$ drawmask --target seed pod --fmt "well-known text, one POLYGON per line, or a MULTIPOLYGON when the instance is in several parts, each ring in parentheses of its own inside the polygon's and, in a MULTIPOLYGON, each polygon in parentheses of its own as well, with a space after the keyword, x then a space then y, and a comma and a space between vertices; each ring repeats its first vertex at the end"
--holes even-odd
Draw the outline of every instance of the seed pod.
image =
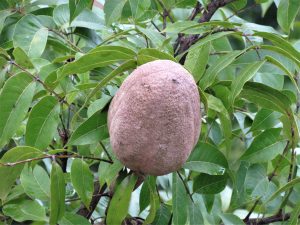
POLYGON ((163 175, 180 169, 187 159, 190 153, 196 144, 199 137, 201 124, 200 101, 198 90, 192 75, 179 64, 168 60, 156 60, 140 66, 130 75, 125 80, 113 99, 110 106, 108 116, 108 126, 112 148, 118 159, 127 167, 139 173, 153 175, 163 175))

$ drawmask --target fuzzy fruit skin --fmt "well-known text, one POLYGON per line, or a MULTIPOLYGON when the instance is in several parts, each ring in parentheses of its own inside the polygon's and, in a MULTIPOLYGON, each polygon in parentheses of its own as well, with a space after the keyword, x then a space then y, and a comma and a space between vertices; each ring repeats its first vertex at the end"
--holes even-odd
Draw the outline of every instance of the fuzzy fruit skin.
POLYGON ((140 66, 127 77, 113 99, 110 105, 108 115, 108 125, 110 136, 110 140, 113 151, 121 162, 130 169, 142 174, 151 175, 163 175, 180 169, 187 159, 198 140, 200 132, 201 123, 200 100, 198 90, 192 75, 179 64, 169 60, 156 60, 140 66))

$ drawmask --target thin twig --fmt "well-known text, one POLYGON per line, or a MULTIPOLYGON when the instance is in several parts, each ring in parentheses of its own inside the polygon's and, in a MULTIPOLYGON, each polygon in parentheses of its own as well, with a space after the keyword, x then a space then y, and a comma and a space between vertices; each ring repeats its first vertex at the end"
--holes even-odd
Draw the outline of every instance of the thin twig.
POLYGON ((54 33, 59 36, 68 43, 71 47, 77 51, 82 52, 80 53, 84 52, 74 44, 66 37, 62 33, 58 31, 53 29, 50 29, 48 30, 54 33))
POLYGON ((61 102, 62 102, 68 106, 70 105, 63 99, 65 98, 60 97, 59 94, 58 94, 53 90, 46 85, 38 76, 36 76, 30 72, 25 68, 15 62, 15 61, 11 61, 11 64, 17 67, 28 74, 29 75, 35 80, 41 84, 46 90, 52 94, 61 102))
POLYGON ((109 160, 113 162, 113 160, 106 148, 102 142, 101 140, 99 143, 103 149, 105 153, 109 159, 109 160))
POLYGON ((189 196, 192 202, 194 202, 193 197, 192 199, 192 195, 189 190, 186 183, 185 182, 179 171, 177 171, 177 173, 179 176, 181 180, 182 181, 187 193, 189 196))
POLYGON ((57 158, 61 159, 68 158, 77 158, 88 159, 100 161, 106 162, 111 164, 114 163, 110 160, 94 157, 85 156, 75 155, 77 154, 67 155, 51 155, 47 154, 40 157, 32 158, 19 161, 13 162, 8 162, 4 163, 0 162, 0 166, 12 167, 17 165, 22 164, 29 162, 36 161, 48 158, 57 158))
POLYGON ((154 21, 151 20, 151 24, 154 26, 157 31, 161 33, 161 31, 158 27, 154 22, 154 21))
POLYGON ((165 15, 166 13, 166 15, 170 20, 173 24, 174 22, 174 20, 167 9, 165 7, 161 0, 157 0, 160 5, 162 8, 164 12, 165 15))

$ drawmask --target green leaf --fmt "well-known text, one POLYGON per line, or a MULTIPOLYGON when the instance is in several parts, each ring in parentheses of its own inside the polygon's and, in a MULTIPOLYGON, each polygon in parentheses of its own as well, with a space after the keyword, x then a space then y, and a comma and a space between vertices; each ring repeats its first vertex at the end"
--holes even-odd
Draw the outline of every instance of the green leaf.
POLYGON ((222 220, 224 224, 225 225, 244 225, 244 223, 240 218, 233 214, 225 213, 223 213, 219 215, 222 220))
POLYGON ((295 186, 296 184, 300 183, 300 177, 299 177, 297 178, 296 178, 287 183, 282 187, 278 189, 275 193, 272 194, 264 204, 264 205, 273 200, 281 193, 287 191, 291 188, 295 186))
POLYGON ((202 194, 216 194, 222 191, 225 187, 227 183, 227 180, 228 176, 226 175, 211 175, 205 174, 203 173, 194 178, 193 191, 202 194))
POLYGON ((300 59, 294 54, 293 54, 289 51, 287 51, 287 50, 277 46, 269 45, 261 45, 260 48, 266 50, 272 51, 273 52, 278 53, 288 58, 289 59, 290 59, 294 62, 299 66, 300 66, 300 59))
MULTIPOLYGON (((5 199, 7 195, 10 191, 12 186, 15 182, 15 181, 19 176, 24 166, 24 164, 16 164, 18 165, 10 166, 4 166, 0 165, 0 175, 1 179, 0 186, 0 199, 5 200, 5 199)), ((40 150, 30 147, 20 146, 11 149, 4 154, 0 161, 0 163, 13 163, 28 159, 29 159, 41 156, 43 154, 40 150)))
POLYGON ((226 169, 216 164, 207 162, 199 161, 189 161, 184 164, 183 168, 198 172, 203 173, 205 173, 211 175, 223 175, 226 169))
POLYGON ((47 219, 45 211, 45 208, 41 206, 38 202, 30 200, 23 200, 23 201, 13 204, 8 204, 3 207, 3 213, 8 216, 12 218, 16 221, 21 222, 28 220, 39 221, 46 221, 47 219))
POLYGON ((69 5, 67 4, 61 4, 54 8, 53 13, 53 19, 57 26, 64 27, 68 27, 69 25, 70 18, 70 14, 69 5))
POLYGON ((201 210, 201 205, 200 207, 199 203, 193 202, 190 200, 189 201, 188 213, 189 223, 190 225, 203 224, 204 224, 204 222, 201 210))
POLYGON ((262 84, 253 82, 247 82, 244 86, 244 87, 240 95, 240 97, 248 100, 255 103, 264 108, 280 112, 284 114, 286 113, 292 115, 292 113, 290 107, 291 102, 290 101, 288 97, 279 91, 277 90, 262 84))
POLYGON ((87 7, 92 5, 92 0, 79 0, 75 1, 73 0, 69 0, 69 5, 70 19, 70 23, 87 7))
POLYGON ((35 84, 32 78, 27 74, 23 72, 13 76, 7 80, 0 94, 0 148, 4 146, 8 140, 12 137, 18 128, 27 113, 31 103, 33 96, 35 88, 35 84))
POLYGON ((93 30, 100 30, 104 28, 104 21, 94 12, 88 9, 85 9, 73 20, 70 26, 71 27, 80 27, 87 28, 93 30))
POLYGON ((263 61, 255 62, 250 64, 247 66, 241 71, 236 79, 234 79, 231 85, 231 92, 229 98, 231 105, 233 105, 236 98, 238 96, 242 89, 245 83, 251 79, 258 71, 261 67, 266 61, 265 60, 263 61))
POLYGON ((101 186, 103 186, 106 182, 108 187, 109 186, 117 176, 120 170, 124 167, 122 163, 118 160, 114 158, 113 159, 114 164, 104 163, 100 163, 99 170, 99 181, 101 186))
POLYGON ((1 33, 4 27, 5 22, 8 17, 12 14, 14 13, 10 11, 12 10, 6 9, 8 10, 2 10, 0 9, 1 12, 0 17, 0 33, 1 33))
POLYGON ((104 6, 104 10, 106 23, 107 25, 111 25, 114 22, 118 22, 116 21, 120 20, 124 6, 127 1, 128 0, 106 0, 104 6))
POLYGON ((157 210, 155 219, 152 223, 152 225, 164 225, 169 223, 171 215, 171 213, 167 206, 163 204, 161 204, 160 208, 157 210))
POLYGON ((60 109, 58 101, 55 97, 51 96, 47 96, 43 98, 33 107, 28 119, 25 136, 26 144, 41 149, 45 149, 49 145, 53 138, 58 126, 60 109))
POLYGON ((87 219, 82 216, 72 213, 65 213, 65 214, 59 222, 58 224, 61 225, 90 225, 90 223, 87 219))
POLYGON ((130 7, 131 9, 132 17, 136 20, 138 19, 145 14, 145 13, 149 8, 151 5, 151 1, 149 0, 129 0, 130 7))
POLYGON ((14 58, 17 64, 25 68, 31 69, 35 67, 33 65, 32 63, 27 55, 20 47, 16 47, 13 52, 14 58))
POLYGON ((30 197, 34 199, 35 198, 46 201, 49 201, 50 195, 50 181, 49 176, 47 173, 41 166, 37 165, 32 169, 29 165, 25 165, 24 169, 23 169, 21 174, 20 177, 21 184, 24 189, 24 192, 30 197))
POLYGON ((265 58, 271 63, 278 67, 279 68, 286 73, 286 74, 290 79, 291 81, 295 86, 298 92, 300 93, 299 87, 298 86, 295 80, 294 76, 284 65, 274 58, 270 56, 266 56, 265 58))
POLYGON ((266 130, 267 129, 271 128, 276 125, 277 122, 278 123, 277 119, 278 120, 280 116, 280 113, 267 109, 261 109, 256 115, 252 124, 250 131, 266 130))
POLYGON ((162 52, 156 49, 151 48, 147 48, 145 49, 141 49, 138 53, 137 59, 138 65, 141 65, 151 61, 162 59, 160 60, 170 60, 176 62, 175 58, 169 54, 164 52, 162 52))
POLYGON ((255 138, 249 147, 243 155, 242 154, 241 160, 243 160, 247 161, 251 163, 255 163, 266 162, 271 160, 275 158, 278 154, 282 153, 282 152, 285 147, 286 143, 285 139, 284 141, 279 139, 279 137, 281 130, 280 128, 273 128, 266 130, 256 137, 255 138))
MULTIPOLYGON (((139 26, 137 26, 137 29, 142 33, 148 38, 149 38, 152 43, 154 48, 163 48, 163 47, 165 43, 166 39, 163 35, 155 30, 146 29, 139 26)), ((166 48, 167 49, 169 53, 173 55, 173 48, 169 45, 167 45, 166 48)))
POLYGON ((212 110, 217 112, 219 117, 221 121, 221 125, 222 131, 227 142, 227 148, 229 148, 229 143, 232 133, 232 128, 230 116, 227 110, 220 99, 217 98, 212 95, 206 94, 205 97, 206 95, 208 105, 208 109, 212 110))
POLYGON ((72 184, 77 193, 81 200, 85 205, 88 208, 93 195, 94 187, 93 181, 94 179, 93 175, 90 170, 89 167, 83 160, 79 159, 74 159, 72 163, 71 170, 71 174, 70 172, 72 184))
POLYGON ((197 83, 201 78, 204 73, 208 62, 210 50, 211 48, 211 44, 209 41, 207 44, 201 45, 195 48, 192 48, 188 53, 185 62, 184 67, 193 75, 196 82, 197 83))
POLYGON ((189 49, 189 51, 193 48, 195 48, 201 45, 203 45, 214 40, 216 40, 223 37, 236 33, 237 32, 231 31, 223 31, 225 32, 220 32, 209 35, 208 36, 204 38, 199 41, 189 49))
POLYGON ((54 161, 53 160, 52 167, 50 178, 50 225, 58 224, 56 223, 64 216, 65 210, 65 184, 64 175, 62 170, 60 166, 54 161))
MULTIPOLYGON (((0 55, 3 56, 5 57, 3 58, 10 60, 10 57, 6 50, 5 50, 2 48, 0 48, 0 55)), ((1 32, 0 31, 0 33, 1 33, 1 32)))
POLYGON ((48 35, 48 29, 42 25, 37 17, 33 15, 29 14, 30 15, 26 15, 19 20, 16 25, 14 33, 13 38, 14 47, 19 47, 23 49, 30 58, 35 57, 40 57, 44 51, 44 50, 46 46, 48 35))
POLYGON ((130 175, 132 176, 127 176, 116 188, 116 190, 110 202, 110 203, 107 214, 106 223, 109 225, 121 224, 122 222, 125 218, 128 212, 129 204, 130 203, 131 193, 133 190, 137 180, 137 177, 134 175, 130 175))
POLYGON ((212 175, 223 175, 228 167, 228 164, 226 159, 224 155, 214 146, 210 144, 202 142, 198 142, 186 163, 185 163, 183 167, 197 172, 206 173, 212 175))
POLYGON ((108 137, 107 120, 107 113, 98 111, 89 118, 78 127, 71 136, 69 140, 68 145, 83 145, 97 143, 101 140, 102 140, 108 137))
POLYGON ((280 1, 277 12, 277 19, 278 23, 282 29, 286 32, 289 32, 292 27, 293 27, 294 21, 299 11, 300 7, 300 2, 297 0, 286 0, 284 1, 280 1))
POLYGON ((98 99, 91 103, 89 107, 88 108, 87 114, 89 118, 91 116, 98 111, 102 111, 105 107, 110 101, 112 98, 112 97, 103 93, 102 92, 101 98, 98 99))
POLYGON ((157 195, 156 186, 156 178, 152 176, 148 176, 146 181, 143 183, 148 186, 150 201, 150 211, 146 219, 143 224, 152 224, 155 218, 157 209, 158 209, 160 203, 158 193, 157 195))
POLYGON ((270 41, 275 45, 287 52, 297 59, 299 62, 300 58, 300 53, 294 48, 292 44, 280 36, 278 36, 278 35, 266 32, 255 32, 255 34, 254 35, 262 37, 270 41))
POLYGON ((186 223, 187 219, 187 209, 188 205, 187 199, 187 195, 183 182, 175 171, 172 175, 172 202, 173 216, 172 220, 174 225, 181 225, 186 223))
POLYGON ((124 47, 114 46, 99 46, 81 57, 75 61, 64 66, 61 71, 58 78, 59 80, 66 76, 67 75, 74 74, 83 73, 98 67, 102 67, 114 64, 115 63, 120 61, 129 60, 134 58, 135 54, 132 50, 129 49, 124 47))
POLYGON ((208 68, 206 72, 202 77, 199 82, 199 85, 202 90, 203 90, 207 89, 210 85, 214 83, 215 79, 217 76, 219 72, 220 72, 229 65, 239 56, 245 52, 245 50, 241 51, 234 51, 218 58, 215 63, 208 68))
POLYGON ((291 216, 288 222, 289 222, 288 225, 295 225, 299 224, 298 221, 299 221, 300 209, 300 202, 299 202, 294 209, 291 214, 291 216))

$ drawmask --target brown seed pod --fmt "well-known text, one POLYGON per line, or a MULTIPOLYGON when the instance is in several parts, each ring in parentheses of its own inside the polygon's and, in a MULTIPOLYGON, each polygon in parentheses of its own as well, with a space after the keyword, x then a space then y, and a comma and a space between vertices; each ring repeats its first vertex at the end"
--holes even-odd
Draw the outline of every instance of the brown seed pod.
POLYGON ((163 175, 180 169, 187 159, 190 153, 196 144, 199 137, 201 124, 200 101, 198 90, 192 75, 179 64, 169 60, 156 60, 140 66, 130 75, 125 80, 113 99, 110 106, 108 116, 108 126, 112 148, 118 159, 127 167, 139 173, 153 175, 163 175))

